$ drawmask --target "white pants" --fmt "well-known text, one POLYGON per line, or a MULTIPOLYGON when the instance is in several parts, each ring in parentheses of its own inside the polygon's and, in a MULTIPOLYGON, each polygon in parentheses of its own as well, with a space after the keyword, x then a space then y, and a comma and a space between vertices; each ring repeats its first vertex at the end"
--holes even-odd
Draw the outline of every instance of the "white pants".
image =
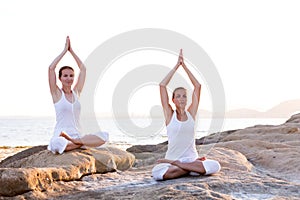
MULTIPOLYGON (((166 163, 161 163, 157 165, 152 169, 152 175, 155 180, 163 180, 163 177, 164 175, 167 171, 171 165, 172 164, 166 163)), ((219 171, 220 171, 221 167, 218 161, 207 159, 203 161, 202 162, 202 163, 204 167, 206 172, 205 175, 208 175, 216 173, 219 171)), ((197 176, 201 175, 200 174, 195 172, 190 172, 190 175, 197 176)))

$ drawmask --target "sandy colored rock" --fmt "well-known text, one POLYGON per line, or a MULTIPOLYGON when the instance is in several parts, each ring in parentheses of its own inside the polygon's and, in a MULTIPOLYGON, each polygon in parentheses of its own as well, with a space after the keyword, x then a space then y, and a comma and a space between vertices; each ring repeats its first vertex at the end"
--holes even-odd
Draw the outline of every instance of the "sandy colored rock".
POLYGON ((165 181, 155 181, 151 176, 151 170, 154 164, 117 172, 101 174, 93 174, 88 176, 84 176, 80 181, 73 181, 67 182, 63 181, 53 182, 52 187, 43 192, 38 191, 30 192, 18 196, 18 198, 37 199, 60 199, 64 200, 79 199, 182 199, 209 199, 213 200, 232 199, 299 199, 300 196, 298 192, 299 184, 282 180, 269 175, 252 164, 244 155, 237 151, 222 147, 210 146, 207 156, 212 159, 219 160, 222 166, 222 170, 217 174, 209 176, 186 176, 181 178, 165 181))
POLYGON ((14 155, 29 148, 30 148, 32 147, 25 146, 11 147, 4 146, 0 147, 0 162, 6 158, 14 155))
MULTIPOLYGON (((300 178, 299 174, 300 168, 300 154, 299 150, 300 140, 300 114, 292 116, 286 123, 274 126, 270 125, 258 125, 243 129, 226 131, 219 133, 210 135, 196 140, 197 148, 199 155, 219 161, 222 167, 219 173, 209 176, 187 176, 176 179, 164 181, 155 181, 151 176, 151 170, 154 166, 158 158, 164 157, 167 149, 167 142, 155 145, 136 145, 126 150, 130 152, 134 155, 136 159, 133 165, 130 169, 123 171, 117 170, 111 173, 93 174, 82 176, 79 181, 65 181, 60 178, 59 180, 47 185, 42 183, 39 185, 40 189, 31 189, 27 192, 14 197, 18 199, 111 199, 208 199, 214 200, 229 199, 264 199, 277 200, 300 199, 300 178)), ((110 156, 103 154, 107 162, 112 164, 106 170, 111 168, 118 167, 118 164, 113 165, 110 156)), ((115 161, 123 157, 123 152, 118 153, 113 151, 115 161)), ((88 159, 84 157, 94 153, 92 151, 83 155, 76 155, 83 159, 88 159)), ((103 167, 95 161, 95 168, 103 169, 103 167)), ((20 170, 18 177, 28 177, 23 175, 24 171, 20 170)), ((30 168, 34 180, 34 176, 37 172, 30 168)), ((48 174, 46 173, 41 175, 47 179, 48 174)), ((59 170, 56 166, 53 170, 59 170)), ((9 177, 12 171, 8 171, 9 177)), ((32 186, 27 188, 34 188, 34 183, 32 186)), ((0 199, 6 199, 6 197, 0 197, 0 199)), ((81 170, 85 171, 85 167, 81 170)))
POLYGON ((107 148, 102 148, 83 150, 78 149, 73 151, 67 152, 61 155, 53 153, 47 150, 39 149, 39 151, 31 150, 29 149, 22 154, 22 152, 16 155, 17 159, 13 157, 3 160, 0 164, 1 168, 0 173, 0 195, 8 196, 12 196, 33 190, 45 190, 48 186, 48 185, 54 181, 65 181, 80 180, 83 176, 95 173, 104 173, 119 170, 127 170, 133 165, 135 158, 133 155, 125 151, 112 147, 105 147, 107 148), (28 156, 28 152, 36 152, 33 154, 28 156))

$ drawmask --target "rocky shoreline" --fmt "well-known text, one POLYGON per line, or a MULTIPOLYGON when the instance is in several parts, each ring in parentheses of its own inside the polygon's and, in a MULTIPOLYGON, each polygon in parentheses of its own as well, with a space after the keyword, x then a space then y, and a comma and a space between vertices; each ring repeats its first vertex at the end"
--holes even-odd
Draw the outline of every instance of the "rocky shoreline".
MULTIPOLYGON (((195 177, 191 176, 165 181, 154 181, 151 176, 151 170, 158 158, 164 157, 167 147, 166 143, 154 145, 137 145, 129 148, 125 151, 119 150, 113 147, 105 147, 110 149, 109 153, 105 150, 80 150, 66 153, 63 157, 52 156, 43 148, 33 147, 0 161, 0 182, 1 188, 8 185, 8 180, 14 176, 20 179, 20 174, 16 174, 16 169, 25 171, 31 169, 31 173, 22 176, 24 180, 34 174, 34 170, 47 170, 48 176, 42 177, 41 173, 36 179, 37 185, 21 193, 13 195, 7 195, 4 190, 0 188, 0 199, 274 199, 300 199, 299 187, 300 183, 300 148, 300 114, 292 116, 287 122, 277 126, 259 125, 238 130, 227 131, 215 134, 196 140, 197 148, 201 155, 219 161, 222 167, 221 171, 215 175, 195 177), (61 177, 54 179, 54 174, 62 172, 61 177), (64 163, 69 159, 68 166, 60 164, 64 163), (45 183, 45 178, 50 179, 49 184, 45 183), (52 167, 50 162, 57 163, 52 167), (63 171, 58 172, 58 168, 63 171), (103 157, 104 151, 106 156, 103 157)), ((18 182, 10 180, 13 188, 17 188, 18 182)))
POLYGON ((23 146, 11 147, 7 146, 4 146, 0 147, 0 162, 6 158, 14 155, 20 152, 29 148, 32 148, 29 146, 23 146))

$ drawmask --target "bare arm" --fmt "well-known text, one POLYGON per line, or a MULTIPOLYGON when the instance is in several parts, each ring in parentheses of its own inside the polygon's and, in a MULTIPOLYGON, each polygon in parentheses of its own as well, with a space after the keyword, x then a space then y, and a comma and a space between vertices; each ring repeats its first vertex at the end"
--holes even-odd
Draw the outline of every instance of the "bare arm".
POLYGON ((50 91, 51 94, 53 99, 53 102, 57 102, 55 101, 60 98, 59 88, 58 87, 56 81, 56 75, 55 71, 56 67, 59 62, 63 57, 65 55, 69 48, 70 40, 69 42, 69 37, 67 37, 66 40, 65 48, 64 49, 54 60, 50 65, 49 67, 48 74, 49 83, 50 91))
POLYGON ((163 107, 166 124, 166 125, 170 122, 172 115, 173 111, 171 106, 169 103, 169 99, 167 91, 167 86, 169 83, 171 79, 180 65, 181 64, 180 60, 181 62, 180 56, 177 63, 175 66, 159 84, 160 88, 160 92, 162 107, 163 107))
POLYGON ((85 82, 86 74, 86 68, 84 64, 81 60, 73 50, 71 46, 71 44, 70 43, 69 50, 71 54, 75 60, 80 70, 79 74, 78 79, 74 87, 74 90, 79 96, 82 90, 85 82))
POLYGON ((182 66, 187 74, 194 87, 193 93, 192 96, 192 102, 188 109, 189 112, 193 117, 195 119, 198 108, 199 103, 200 101, 201 85, 190 71, 182 60, 182 66))

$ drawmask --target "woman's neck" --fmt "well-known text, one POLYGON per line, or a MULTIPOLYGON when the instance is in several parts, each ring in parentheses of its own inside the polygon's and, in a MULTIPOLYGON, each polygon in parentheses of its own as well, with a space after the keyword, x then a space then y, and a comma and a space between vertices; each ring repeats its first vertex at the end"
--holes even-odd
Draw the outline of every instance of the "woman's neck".
POLYGON ((72 92, 71 88, 67 87, 62 87, 63 92, 66 94, 71 94, 72 92))
POLYGON ((185 109, 177 108, 176 109, 177 115, 184 116, 186 113, 185 109))

